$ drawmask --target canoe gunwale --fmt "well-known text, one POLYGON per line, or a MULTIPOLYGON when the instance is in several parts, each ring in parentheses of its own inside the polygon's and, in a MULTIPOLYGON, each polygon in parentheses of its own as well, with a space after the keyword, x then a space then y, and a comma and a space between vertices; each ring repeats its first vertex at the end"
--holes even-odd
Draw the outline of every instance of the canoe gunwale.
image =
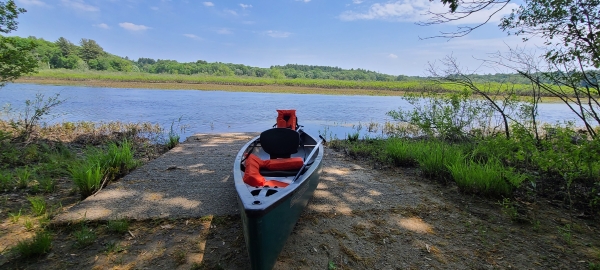
MULTIPOLYGON (((260 217, 265 215, 275 208, 302 189, 301 187, 315 172, 318 169, 323 157, 323 146, 319 144, 318 152, 314 158, 313 156, 313 163, 307 169, 295 182, 291 183, 286 188, 269 188, 265 187, 259 188, 251 188, 243 181, 242 177, 243 173, 240 166, 244 155, 254 141, 258 140, 261 136, 257 136, 244 145, 238 153, 234 162, 234 181, 240 203, 248 217, 260 217), (255 196, 250 192, 253 190, 270 190, 277 190, 277 195, 272 198, 260 197, 255 196), (265 202, 262 201, 258 204, 253 203, 258 200, 267 199, 265 202)), ((305 134, 313 140, 315 139, 312 136, 305 134)), ((262 191, 260 192, 264 194, 266 192, 262 191)))

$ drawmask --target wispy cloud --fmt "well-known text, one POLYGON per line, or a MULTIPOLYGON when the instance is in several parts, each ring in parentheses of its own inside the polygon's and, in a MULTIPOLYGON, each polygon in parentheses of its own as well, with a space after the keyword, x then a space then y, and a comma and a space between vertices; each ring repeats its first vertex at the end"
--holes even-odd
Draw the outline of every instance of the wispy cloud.
POLYGON ((99 23, 101 24, 95 24, 92 26, 104 29, 110 29, 110 28, 107 24, 103 23, 99 23))
POLYGON ((242 4, 239 5, 244 9, 248 8, 252 8, 252 5, 242 4))
POLYGON ((196 40, 202 40, 202 38, 200 38, 200 37, 193 34, 183 34, 183 36, 196 40))
POLYGON ((363 0, 353 0, 353 3, 356 4, 360 4, 364 2, 363 0))
POLYGON ((233 32, 227 28, 220 28, 222 29, 218 29, 215 31, 219 34, 225 35, 229 34, 233 34, 233 32))
MULTIPOLYGON (((448 10, 441 2, 425 0, 403 0, 399 1, 392 1, 384 3, 376 3, 371 5, 368 9, 355 11, 351 10, 342 12, 337 18, 344 21, 367 20, 381 20, 411 22, 425 21, 429 18, 427 12, 444 12, 448 10)), ((472 24, 485 22, 499 6, 490 9, 486 9, 475 13, 464 19, 452 22, 452 24, 472 24)), ((510 3, 504 9, 493 16, 490 22, 495 22, 499 21, 501 17, 510 13, 512 8, 517 8, 518 4, 510 3)), ((362 3, 362 0, 353 0, 354 4, 362 3)))
POLYGON ((99 11, 98 7, 86 4, 84 1, 80 0, 61 0, 62 4, 67 7, 80 11, 90 12, 94 12, 99 11))
POLYGON ((294 1, 298 1, 306 3, 310 2, 312 0, 296 0, 294 1))
POLYGON ((393 59, 399 58, 398 57, 398 56, 394 54, 390 54, 386 57, 393 59))
POLYGON ((279 31, 269 30, 264 32, 265 34, 274 38, 286 38, 290 36, 292 34, 288 32, 279 31))
POLYGON ((18 0, 19 4, 22 4, 24 6, 39 6, 43 7, 46 6, 50 6, 42 1, 38 0, 18 0))
POLYGON ((238 15, 236 11, 228 9, 225 9, 224 12, 232 15, 236 16, 238 15))
POLYGON ((211 7, 215 5, 211 2, 203 2, 203 5, 209 7, 211 7))
POLYGON ((122 22, 124 23, 119 23, 119 26, 127 30, 132 31, 142 31, 147 30, 152 28, 144 25, 138 25, 128 22, 122 22))

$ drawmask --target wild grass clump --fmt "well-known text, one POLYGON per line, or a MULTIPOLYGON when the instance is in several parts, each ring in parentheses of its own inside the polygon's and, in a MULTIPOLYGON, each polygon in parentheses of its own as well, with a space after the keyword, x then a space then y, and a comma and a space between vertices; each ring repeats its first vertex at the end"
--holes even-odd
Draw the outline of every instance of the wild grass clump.
POLYGON ((44 231, 40 231, 35 234, 35 236, 30 240, 19 241, 13 249, 21 258, 25 259, 34 257, 42 255, 50 251, 52 244, 52 238, 50 233, 44 231))
POLYGON ((120 233, 124 233, 128 231, 129 229, 129 223, 126 219, 122 219, 120 220, 109 220, 107 223, 107 227, 110 232, 120 233))
POLYGON ((471 159, 459 161, 455 163, 448 164, 448 168, 454 180, 459 188, 466 191, 490 195, 503 196, 510 196, 515 188, 519 187, 526 178, 526 176, 521 174, 516 173, 511 170, 506 168, 496 159, 491 159, 484 163, 478 163, 471 159))
POLYGON ((87 149, 84 158, 72 164, 69 171, 76 186, 79 189, 82 199, 87 197, 93 194, 105 184, 122 176, 134 169, 139 164, 134 158, 132 145, 129 141, 125 140, 119 144, 113 143, 109 144, 107 151, 104 151, 98 148, 91 148, 87 149))
POLYGON ((83 225, 80 229, 74 232, 73 231, 73 236, 75 239, 75 246, 79 248, 80 248, 88 246, 92 244, 96 241, 97 237, 96 233, 91 229, 84 225, 83 225))
POLYGON ((10 171, 0 170, 0 192, 3 191, 11 190, 14 184, 13 175, 10 171))
POLYGON ((47 207, 47 205, 43 197, 29 197, 27 198, 31 205, 32 213, 36 216, 40 216, 46 213, 47 207))

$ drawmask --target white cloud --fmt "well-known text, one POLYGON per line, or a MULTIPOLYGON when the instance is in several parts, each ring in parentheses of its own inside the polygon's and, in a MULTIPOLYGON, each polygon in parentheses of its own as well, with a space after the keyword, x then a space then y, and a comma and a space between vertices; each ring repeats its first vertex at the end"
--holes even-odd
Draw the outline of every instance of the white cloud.
POLYGON ((108 29, 110 28, 107 24, 103 23, 99 23, 101 24, 94 24, 93 26, 104 29, 108 29))
POLYGON ((240 4, 240 6, 244 9, 248 8, 252 8, 252 5, 240 4))
POLYGON ((233 32, 226 28, 220 28, 222 29, 218 29, 215 31, 219 34, 223 34, 224 35, 228 34, 232 34, 233 32))
POLYGON ((223 11, 232 15, 236 16, 238 15, 236 11, 227 9, 226 9, 223 11))
POLYGON ((39 6, 43 7, 46 6, 50 6, 48 5, 42 1, 38 0, 18 0, 19 3, 25 6, 39 6))
POLYGON ((390 54, 389 53, 388 58, 394 59, 398 58, 398 56, 394 54, 390 54))
MULTIPOLYGON (((381 20, 411 22, 427 21, 430 15, 427 15, 428 12, 445 12, 449 9, 439 1, 419 0, 403 0, 399 1, 392 1, 384 3, 376 3, 371 5, 367 10, 359 11, 345 11, 340 14, 338 18, 343 21, 366 20, 381 20)), ((483 10, 475 13, 467 18, 451 22, 453 24, 468 24, 483 23, 500 6, 495 6, 490 9, 483 10)), ((502 10, 493 16, 490 22, 498 22, 501 17, 510 13, 511 9, 518 7, 518 4, 510 3, 502 10)), ((353 0, 354 3, 363 2, 360 0, 353 0)))
POLYGON ((122 22, 124 23, 119 23, 119 26, 127 30, 134 31, 142 31, 147 30, 152 28, 144 25, 138 25, 128 22, 122 22))
POLYGON ((203 5, 209 7, 211 7, 215 5, 211 2, 203 2, 203 5))
POLYGON ((363 0, 353 0, 353 3, 356 4, 360 4, 364 2, 363 0))
POLYGON ((183 34, 183 36, 196 40, 201 40, 203 39, 193 34, 183 34))
POLYGON ((276 38, 286 38, 290 36, 292 34, 288 32, 278 31, 269 30, 264 33, 267 35, 276 38))
POLYGON ((90 12, 94 12, 99 11, 99 8, 91 5, 86 4, 84 1, 80 0, 63 0, 61 1, 63 5, 76 10, 81 11, 90 12))

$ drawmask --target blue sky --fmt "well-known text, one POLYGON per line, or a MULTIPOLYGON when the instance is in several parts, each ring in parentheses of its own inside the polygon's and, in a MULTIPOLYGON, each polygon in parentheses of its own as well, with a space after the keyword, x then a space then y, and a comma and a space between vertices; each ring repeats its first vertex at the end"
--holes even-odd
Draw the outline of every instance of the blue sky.
MULTIPOLYGON (((419 26, 415 23, 428 19, 423 15, 427 10, 439 11, 445 9, 440 3, 423 0, 384 1, 378 0, 250 0, 234 1, 150 0, 15 0, 18 6, 26 8, 28 12, 19 16, 19 29, 11 34, 24 37, 33 36, 51 41, 64 37, 78 45, 81 38, 93 39, 108 52, 135 60, 141 57, 176 60, 182 62, 201 60, 212 62, 239 63, 251 66, 266 67, 274 65, 297 64, 336 66, 343 68, 361 68, 393 75, 428 75, 426 69, 428 64, 451 54, 466 68, 482 73, 494 73, 503 71, 482 67, 478 59, 487 57, 491 53, 507 50, 507 46, 523 46, 521 39, 502 32, 497 27, 499 16, 495 16, 490 23, 465 37, 453 39, 419 39, 437 35, 441 31, 451 31, 461 24, 419 26)), ((462 24, 483 22, 485 14, 479 14, 462 24)), ((516 4, 511 4, 497 15, 507 14, 516 4)), ((529 48, 536 47, 528 43, 529 48)))

